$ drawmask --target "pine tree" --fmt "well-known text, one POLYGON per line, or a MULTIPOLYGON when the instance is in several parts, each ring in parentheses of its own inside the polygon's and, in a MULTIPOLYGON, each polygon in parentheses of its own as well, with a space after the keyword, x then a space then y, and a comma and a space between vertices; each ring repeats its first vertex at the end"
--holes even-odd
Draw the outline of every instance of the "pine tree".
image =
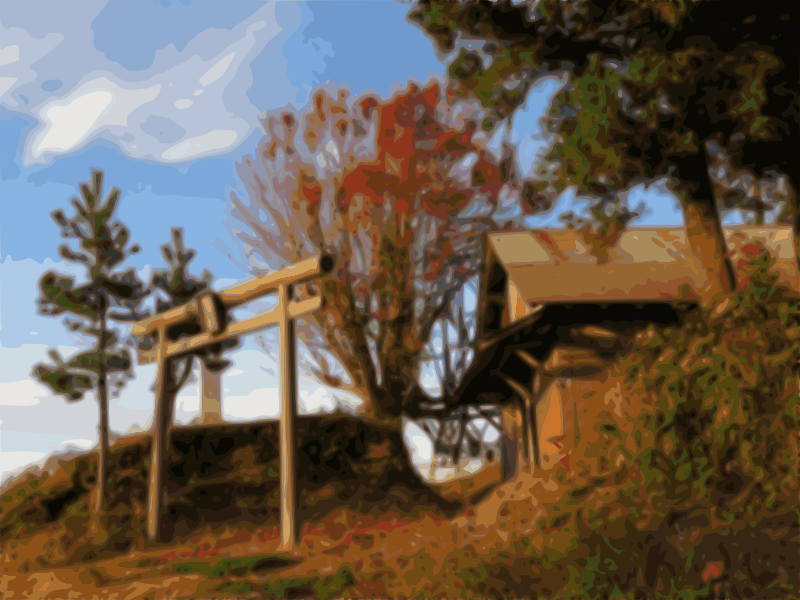
MULTIPOLYGON (((183 240, 183 229, 173 228, 171 232, 171 243, 162 245, 162 254, 168 267, 153 272, 148 288, 149 292, 154 295, 156 303, 156 312, 161 313, 172 308, 183 305, 194 299, 201 293, 210 289, 213 275, 205 269, 199 278, 189 272, 189 266, 196 254, 194 250, 185 248, 183 240)), ((229 365, 229 361, 224 360, 219 356, 225 351, 233 348, 238 344, 234 339, 216 344, 200 352, 171 361, 167 374, 169 378, 167 388, 172 398, 177 394, 186 382, 191 372, 195 356, 199 357, 210 371, 215 372, 222 371, 229 365)))
MULTIPOLYGON (((238 340, 233 339, 215 343, 199 351, 183 356, 168 359, 161 365, 163 381, 162 392, 156 396, 160 404, 155 411, 153 452, 151 462, 151 494, 159 494, 163 488, 163 475, 166 469, 169 444, 169 435, 174 409, 175 398, 190 376, 196 357, 203 361, 207 370, 212 373, 219 373, 231 363, 221 358, 222 353, 238 346, 238 340)), ((213 275, 205 269, 199 278, 189 273, 189 265, 195 255, 195 251, 184 247, 182 229, 172 228, 171 243, 162 246, 162 254, 168 267, 153 272, 148 289, 154 295, 156 312, 161 313, 175 307, 185 305, 210 288, 213 275)), ((190 323, 171 327, 170 334, 177 337, 200 333, 197 324, 190 323)), ((156 538, 160 529, 160 504, 151 495, 150 506, 152 511, 150 518, 156 538)), ((151 349, 156 339, 154 335, 139 341, 140 350, 151 349)))
POLYGON ((120 189, 112 189, 105 202, 101 202, 103 173, 93 169, 90 181, 80 185, 82 199, 72 198, 75 214, 69 217, 60 208, 51 214, 68 242, 59 247, 59 254, 66 262, 82 264, 86 271, 85 282, 79 283, 72 277, 49 271, 40 280, 39 311, 46 316, 70 315, 63 320, 68 330, 96 340, 93 347, 65 359, 54 349, 49 350, 51 364, 41 363, 34 366, 32 375, 56 393, 71 401, 81 400, 86 393, 94 390, 99 404, 99 451, 97 469, 97 482, 94 511, 99 515, 105 507, 106 456, 109 444, 109 410, 108 403, 109 375, 117 388, 121 388, 127 378, 131 377, 132 360, 127 341, 122 339, 118 331, 110 327, 109 319, 121 322, 131 321, 144 317, 138 308, 147 294, 133 267, 123 271, 119 268, 129 255, 139 251, 137 244, 129 247, 130 231, 113 217, 120 199, 120 189))

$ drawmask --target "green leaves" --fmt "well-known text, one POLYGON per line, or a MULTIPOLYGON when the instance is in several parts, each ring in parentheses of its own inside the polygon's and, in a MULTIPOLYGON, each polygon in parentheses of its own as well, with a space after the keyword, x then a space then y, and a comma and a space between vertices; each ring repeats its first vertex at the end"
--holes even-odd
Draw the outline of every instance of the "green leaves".
POLYGON ((190 274, 189 266, 195 255, 194 250, 186 249, 183 242, 183 230, 179 228, 172 228, 171 233, 172 239, 170 244, 162 245, 161 249, 168 268, 154 271, 149 284, 148 289, 157 296, 157 311, 160 312, 169 308, 182 305, 188 302, 210 286, 211 274, 206 270, 199 278, 190 274))
POLYGON ((95 379, 91 376, 87 374, 81 374, 66 367, 63 363, 54 365, 49 365, 40 363, 35 365, 32 372, 32 376, 51 389, 54 394, 63 396, 72 401, 80 400, 86 392, 92 390, 95 384, 95 379))
POLYGON ((83 263, 90 272, 90 277, 112 269, 124 260, 130 251, 127 248, 130 233, 123 225, 112 220, 120 199, 120 190, 113 188, 105 203, 101 205, 102 179, 102 172, 93 170, 91 187, 86 183, 81 185, 82 200, 75 198, 70 199, 76 214, 69 217, 60 209, 53 212, 52 217, 62 231, 62 237, 77 241, 82 252, 72 249, 66 244, 60 248, 60 254, 66 261, 83 263))
MULTIPOLYGON (((800 184, 790 161, 800 129, 797 81, 795 31, 780 3, 640 0, 633 2, 569 2, 554 0, 518 2, 514 0, 448 2, 417 0, 411 19, 430 35, 441 51, 449 55, 449 85, 461 96, 476 99, 486 110, 484 129, 510 115, 524 101, 539 73, 570 71, 570 86, 554 99, 557 140, 548 159, 560 162, 563 176, 586 194, 595 194, 594 184, 602 183, 616 194, 638 180, 674 176, 703 203, 714 193, 705 162, 711 144, 718 143, 733 164, 762 178, 773 172, 787 174, 796 190, 800 184), (735 29, 740 43, 731 47, 723 32, 735 29)), ((765 208, 757 202, 755 212, 762 217, 765 208)))
POLYGON ((80 185, 82 199, 70 199, 75 212, 71 217, 60 209, 53 212, 52 217, 68 241, 78 242, 72 247, 67 243, 59 247, 59 254, 65 261, 80 264, 86 269, 85 281, 78 284, 75 278, 52 271, 45 274, 39 282, 39 308, 42 315, 55 316, 67 313, 75 317, 65 319, 64 323, 68 330, 98 340, 95 348, 75 355, 66 361, 56 352, 51 352, 52 365, 41 364, 34 367, 34 375, 56 393, 72 400, 79 399, 100 381, 99 374, 103 371, 129 373, 132 363, 129 351, 119 347, 119 338, 116 332, 108 329, 106 320, 109 315, 120 321, 138 319, 145 315, 138 309, 147 294, 133 267, 121 272, 113 270, 128 256, 129 231, 122 223, 113 220, 120 197, 120 190, 113 189, 103 204, 102 199, 102 172, 94 170, 90 181, 80 185))
MULTIPOLYGON (((199 278, 189 272, 190 264, 195 255, 194 250, 185 248, 183 241, 183 229, 173 228, 171 232, 171 243, 162 245, 161 249, 168 268, 153 271, 147 290, 156 297, 156 311, 160 313, 174 307, 183 305, 194 299, 199 294, 209 289, 212 278, 208 271, 204 271, 199 278)), ((237 346, 238 340, 233 339, 218 343, 198 353, 198 357, 203 361, 210 372, 220 372, 229 366, 230 362, 220 358, 224 352, 237 346)), ((174 362, 173 367, 166 375, 170 379, 167 387, 176 394, 186 381, 190 374, 195 354, 174 362), (183 367, 182 375, 178 375, 178 365, 183 367)), ((120 285, 139 285, 134 272, 125 272, 118 279, 120 285)), ((152 349, 155 338, 151 337, 136 340, 139 350, 144 351, 152 349)), ((125 362, 120 358, 120 365, 125 362)))
POLYGON ((40 281, 40 287, 39 308, 41 313, 50 316, 55 316, 66 312, 85 317, 93 317, 97 311, 94 305, 97 301, 89 286, 75 287, 74 278, 70 276, 65 276, 53 271, 48 271, 40 281))

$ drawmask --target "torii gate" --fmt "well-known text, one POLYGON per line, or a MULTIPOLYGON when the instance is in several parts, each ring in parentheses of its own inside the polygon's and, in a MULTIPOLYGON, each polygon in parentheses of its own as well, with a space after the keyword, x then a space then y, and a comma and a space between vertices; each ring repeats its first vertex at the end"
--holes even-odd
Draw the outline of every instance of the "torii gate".
POLYGON ((157 362, 154 424, 149 485, 147 530, 149 539, 154 540, 159 538, 163 483, 163 470, 172 415, 168 414, 165 404, 167 394, 165 369, 172 358, 201 353, 213 345, 274 326, 279 326, 280 368, 280 516, 281 542, 283 550, 292 550, 296 541, 296 510, 295 493, 296 447, 294 436, 294 422, 297 410, 297 374, 295 320, 312 313, 322 307, 322 295, 299 301, 293 299, 293 286, 326 275, 333 270, 335 259, 328 254, 301 261, 272 273, 218 292, 204 292, 191 302, 145 319, 133 325, 133 335, 139 338, 155 335, 154 352, 140 352, 140 363, 157 362), (275 293, 279 300, 275 309, 238 322, 228 322, 230 309, 275 293), (178 339, 175 328, 193 323, 198 332, 190 337, 178 339))

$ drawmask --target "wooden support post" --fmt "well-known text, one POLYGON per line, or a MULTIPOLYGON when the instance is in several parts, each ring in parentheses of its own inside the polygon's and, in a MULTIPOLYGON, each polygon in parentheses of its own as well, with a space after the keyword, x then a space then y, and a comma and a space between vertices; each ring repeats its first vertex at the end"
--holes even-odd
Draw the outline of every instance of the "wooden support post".
POLYGON ((524 437, 526 444, 526 460, 530 473, 534 475, 535 467, 534 463, 535 451, 535 412, 533 408, 533 399, 532 395, 527 395, 524 400, 524 408, 525 412, 524 417, 525 434, 524 437))
POLYGON ((522 350, 517 350, 516 355, 523 360, 533 373, 533 386, 530 393, 523 395, 524 399, 524 424, 525 430, 524 437, 526 444, 526 460, 530 473, 534 474, 535 469, 534 467, 536 452, 536 415, 535 406, 537 397, 535 388, 537 379, 542 369, 541 364, 530 354, 522 350))
POLYGON ((540 369, 535 373, 533 385, 533 405, 531 411, 531 470, 531 474, 534 474, 536 469, 540 468, 539 427, 537 416, 537 405, 542 393, 546 390, 547 382, 545 376, 540 369))
POLYGON ((168 375, 167 370, 170 366, 170 359, 165 356, 165 326, 161 325, 157 330, 156 364, 157 368, 155 387, 155 400, 151 448, 151 460, 149 476, 147 532, 149 540, 158 541, 160 528, 161 500, 163 481, 163 471, 164 457, 167 451, 166 444, 167 436, 164 430, 165 423, 169 422, 171 415, 166 415, 167 409, 166 405, 167 395, 168 375))
POLYGON ((284 551, 291 551, 295 548, 296 538, 296 457, 295 421, 297 397, 296 339, 294 321, 288 310, 292 292, 291 285, 281 285, 279 289, 279 304, 278 309, 282 311, 279 334, 281 363, 280 380, 281 413, 280 432, 280 512, 281 546, 284 551))
POLYGON ((524 452, 520 439, 522 431, 521 414, 522 410, 519 404, 501 407, 501 429, 502 441, 501 445, 502 457, 501 467, 502 471, 501 478, 503 482, 507 481, 519 474, 520 461, 524 452))

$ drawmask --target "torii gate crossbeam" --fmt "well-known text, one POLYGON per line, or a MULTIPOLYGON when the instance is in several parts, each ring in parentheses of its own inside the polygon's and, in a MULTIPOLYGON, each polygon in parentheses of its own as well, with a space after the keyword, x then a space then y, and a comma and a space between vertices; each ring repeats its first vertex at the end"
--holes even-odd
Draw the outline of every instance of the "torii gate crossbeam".
POLYGON ((281 366, 279 383, 281 404, 280 439, 280 519, 282 548, 290 551, 297 540, 295 493, 296 445, 294 438, 294 424, 297 411, 297 372, 295 320, 310 314, 322 307, 322 296, 317 296, 300 301, 292 299, 293 286, 326 275, 334 268, 335 260, 329 254, 302 261, 272 273, 218 292, 205 292, 190 302, 134 324, 133 335, 141 339, 155 335, 154 352, 140 352, 140 363, 156 362, 158 366, 155 390, 156 396, 149 485, 147 530, 149 539, 155 541, 159 538, 163 485, 163 472, 168 445, 171 416, 166 405, 168 380, 165 371, 171 359, 201 352, 214 344, 252 333, 271 326, 279 326, 281 366), (270 311, 238 322, 227 322, 232 308, 276 293, 279 301, 276 307, 270 311), (199 333, 182 339, 172 339, 169 330, 188 323, 196 323, 199 333))

